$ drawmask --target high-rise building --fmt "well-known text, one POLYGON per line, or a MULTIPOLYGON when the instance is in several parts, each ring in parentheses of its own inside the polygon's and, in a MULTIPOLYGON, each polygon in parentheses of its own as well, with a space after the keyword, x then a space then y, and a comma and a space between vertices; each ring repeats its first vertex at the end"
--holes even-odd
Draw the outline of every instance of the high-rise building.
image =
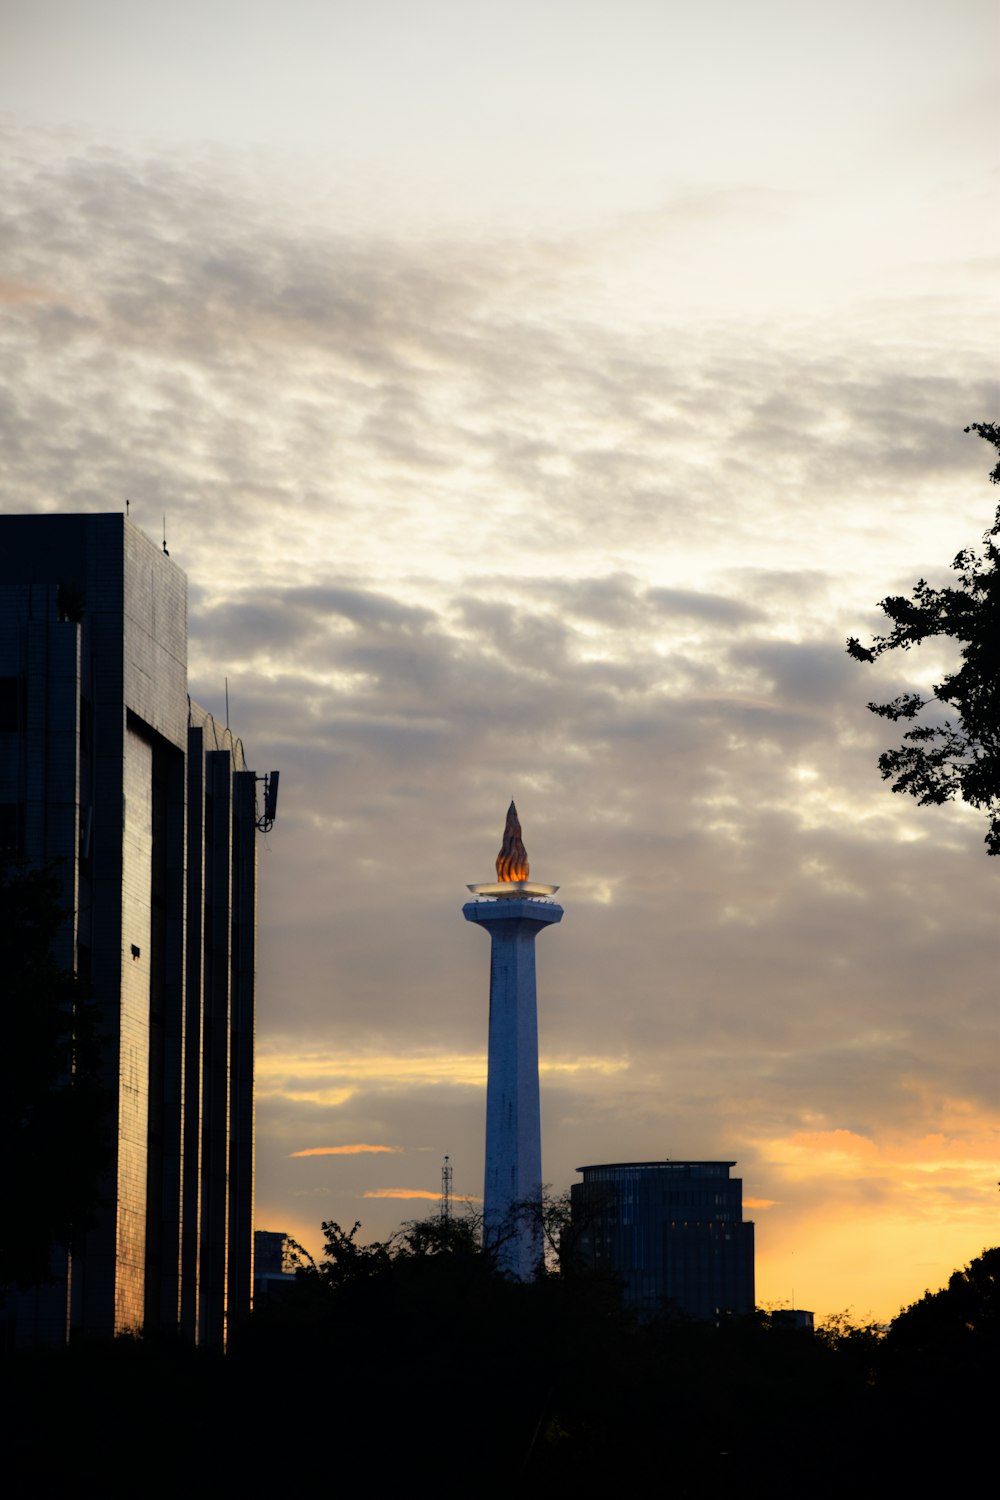
POLYGON ((249 1310, 252 1295, 254 1134, 253 1078, 257 829, 273 820, 276 772, 267 786, 263 814, 241 741, 190 700, 187 689, 187 587, 184 573, 122 514, 45 515, 0 518, 0 842, 6 855, 54 864, 63 882, 66 914, 57 958, 88 980, 99 1012, 105 1082, 114 1107, 114 1149, 96 1221, 79 1244, 58 1258, 53 1283, 14 1300, 15 1338, 27 1342, 108 1336, 130 1329, 171 1329, 208 1346, 223 1344, 228 1324, 249 1310))
POLYGON ((542 1180, 535 957, 535 940, 539 931, 562 920, 563 908, 550 899, 559 887, 531 883, 516 808, 511 801, 501 850, 496 860, 497 884, 468 886, 476 899, 462 907, 464 917, 491 933, 491 961, 484 1201, 484 1231, 487 1243, 496 1247, 499 1265, 520 1279, 528 1279, 536 1269, 542 1254, 540 1209, 542 1180))
POLYGON ((572 1243, 574 1251, 585 1264, 614 1273, 623 1283, 626 1304, 642 1315, 672 1312, 713 1321, 726 1314, 747 1314, 754 1310, 754 1225, 742 1219, 742 1180, 729 1177, 733 1161, 661 1161, 583 1166, 583 1182, 571 1186, 572 1243))

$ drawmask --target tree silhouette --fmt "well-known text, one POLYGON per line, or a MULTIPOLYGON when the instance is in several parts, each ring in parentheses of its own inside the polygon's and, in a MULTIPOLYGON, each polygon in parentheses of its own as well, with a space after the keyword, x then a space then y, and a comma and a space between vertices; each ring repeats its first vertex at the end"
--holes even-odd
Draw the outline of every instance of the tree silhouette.
MULTIPOLYGON (((933 702, 954 709, 958 719, 918 724, 904 733, 902 746, 882 753, 878 763, 883 779, 892 779, 892 791, 912 794, 920 805, 938 805, 957 797, 987 814, 986 844, 989 855, 1000 855, 1000 551, 995 540, 1000 534, 1000 506, 992 526, 984 535, 984 552, 964 548, 952 563, 960 586, 935 589, 921 578, 910 596, 889 596, 879 603, 893 627, 864 648, 853 636, 847 643, 848 653, 856 660, 870 663, 889 651, 908 649, 938 635, 961 643, 961 665, 934 687, 931 699, 907 692, 886 703, 868 703, 871 712, 893 721, 912 721, 933 702)), ((975 432, 1000 451, 1000 425, 977 422, 964 430, 975 432)), ((1000 484, 1000 460, 990 475, 991 482, 1000 484)))

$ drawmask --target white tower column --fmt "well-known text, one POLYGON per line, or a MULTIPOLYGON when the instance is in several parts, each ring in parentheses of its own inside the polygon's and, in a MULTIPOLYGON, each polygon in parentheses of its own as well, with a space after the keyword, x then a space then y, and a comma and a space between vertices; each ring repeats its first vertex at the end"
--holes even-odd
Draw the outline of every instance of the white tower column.
POLYGON ((496 1246, 501 1267, 522 1280, 532 1277, 542 1255, 540 1218, 529 1211, 532 1205, 540 1206, 542 1182, 535 956, 535 940, 538 932, 562 919, 564 909, 549 898, 557 887, 531 885, 513 803, 508 818, 508 838, 513 826, 523 864, 514 868, 526 878, 504 880, 501 866, 504 850, 498 859, 499 885, 469 887, 477 898, 463 906, 464 918, 486 929, 491 935, 491 962, 484 1202, 485 1243, 496 1246), (514 1205, 523 1205, 528 1211, 515 1218, 514 1205))

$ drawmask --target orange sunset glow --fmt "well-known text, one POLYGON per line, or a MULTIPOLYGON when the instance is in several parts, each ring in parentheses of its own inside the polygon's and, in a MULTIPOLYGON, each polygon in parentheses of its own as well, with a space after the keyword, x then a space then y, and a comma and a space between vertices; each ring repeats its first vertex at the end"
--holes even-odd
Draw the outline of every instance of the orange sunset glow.
POLYGON ((331 1156, 346 1156, 364 1154, 388 1154, 399 1153, 403 1148, 396 1146, 354 1144, 346 1145, 306 1148, 301 1150, 289 1153, 290 1157, 331 1156))

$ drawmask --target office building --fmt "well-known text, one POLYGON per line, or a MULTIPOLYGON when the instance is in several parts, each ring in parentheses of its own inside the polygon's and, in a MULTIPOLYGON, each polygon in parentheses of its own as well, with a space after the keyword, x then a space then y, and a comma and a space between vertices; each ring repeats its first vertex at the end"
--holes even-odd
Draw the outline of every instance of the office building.
POLYGON ((254 1230, 254 1308, 282 1301, 289 1296, 296 1283, 295 1271, 287 1268, 295 1262, 294 1243, 284 1232, 260 1230, 254 1230))
POLYGON ((644 1317, 666 1312, 714 1321, 726 1314, 747 1314, 754 1310, 754 1225, 742 1219, 742 1180, 729 1177, 732 1161, 661 1161, 583 1166, 578 1169, 584 1180, 571 1186, 572 1244, 581 1261, 595 1269, 611 1272, 621 1280, 627 1305, 644 1317))
POLYGON ((463 906, 463 916, 491 934, 491 959, 484 1204, 484 1232, 487 1244, 497 1247, 498 1263, 512 1275, 525 1280, 534 1273, 542 1256, 541 1211, 542 1180, 535 954, 535 940, 540 930, 561 920, 564 909, 550 899, 558 887, 532 883, 515 805, 511 801, 501 850, 496 860, 497 884, 468 886, 475 899, 463 906))
POLYGON ((776 1327, 811 1333, 815 1332, 814 1311, 790 1307, 774 1309, 770 1314, 772 1323, 776 1327))
POLYGON ((121 514, 43 515, 0 518, 0 840, 7 855, 54 864, 63 879, 66 915, 57 958, 89 981, 100 1015, 105 1083, 113 1104, 114 1150, 95 1224, 54 1266, 55 1282, 13 1301, 18 1343, 110 1336, 126 1330, 178 1330, 189 1340, 220 1347, 233 1320, 249 1311, 252 1297, 254 1132, 253 1078, 257 829, 273 819, 276 772, 262 814, 241 741, 187 696, 187 578, 162 550, 121 514))

